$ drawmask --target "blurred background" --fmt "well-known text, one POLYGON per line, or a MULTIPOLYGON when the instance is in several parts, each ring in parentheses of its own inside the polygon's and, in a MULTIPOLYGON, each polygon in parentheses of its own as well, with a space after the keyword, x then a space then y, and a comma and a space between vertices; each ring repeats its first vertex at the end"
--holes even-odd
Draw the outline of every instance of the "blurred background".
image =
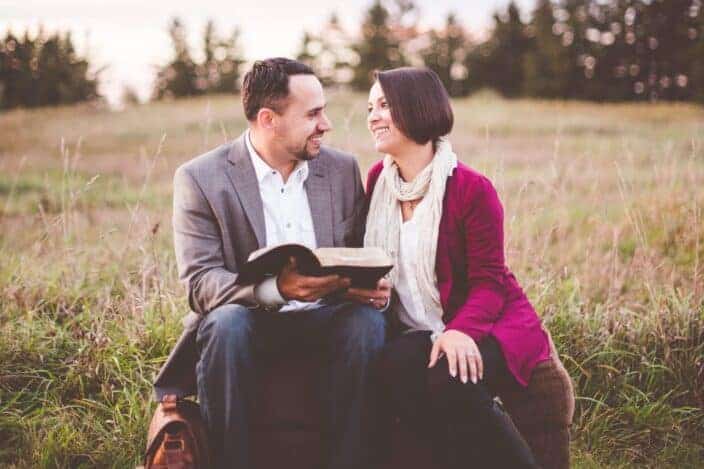
POLYGON ((456 0, 390 0, 372 3, 357 0, 336 8, 321 0, 296 3, 276 1, 262 5, 252 2, 200 1, 197 6, 183 0, 142 2, 135 0, 92 2, 83 0, 14 2, 1 1, 0 31, 6 30, 0 46, 0 108, 61 104, 103 98, 113 105, 128 102, 237 91, 242 72, 252 60, 278 55, 297 57, 313 65, 326 84, 368 89, 371 70, 407 65, 427 65, 438 72, 453 96, 464 96, 488 86, 509 97, 524 96, 612 101, 704 100, 704 13, 701 0, 558 0, 543 0, 463 2, 456 0))
POLYGON ((505 207, 506 258, 552 335, 574 382, 577 399, 572 448, 574 468, 700 467, 704 458, 704 24, 701 0, 545 0, 503 1, 415 0, 353 1, 337 7, 325 2, 108 1, 0 1, 0 468, 126 468, 140 463, 152 410, 151 382, 178 337, 188 304, 176 274, 171 228, 172 179, 176 166, 240 135, 246 126, 238 92, 243 74, 255 59, 283 55, 309 62, 325 85, 333 129, 326 143, 357 155, 363 175, 378 156, 366 127, 366 105, 372 70, 411 64, 436 69, 451 94, 456 122, 450 138, 460 159, 493 180, 505 207))

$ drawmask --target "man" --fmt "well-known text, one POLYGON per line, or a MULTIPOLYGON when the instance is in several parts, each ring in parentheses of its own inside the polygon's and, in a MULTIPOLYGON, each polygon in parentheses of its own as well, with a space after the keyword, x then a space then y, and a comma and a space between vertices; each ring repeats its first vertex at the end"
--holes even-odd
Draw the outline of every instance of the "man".
POLYGON ((265 350, 285 355, 293 347, 312 346, 330 355, 329 384, 330 408, 326 409, 331 440, 329 467, 336 468, 359 468, 367 466, 362 411, 367 405, 367 367, 385 339, 385 322, 379 310, 388 302, 389 290, 387 283, 374 291, 349 289, 347 298, 358 300, 328 304, 322 298, 348 289, 349 279, 336 276, 309 277, 299 274, 293 261, 277 276, 256 285, 238 285, 238 269, 257 248, 290 242, 316 247, 360 245, 364 228, 364 195, 358 166, 354 157, 322 146, 323 135, 332 128, 326 114, 323 87, 308 66, 292 60, 277 58, 256 62, 243 80, 242 99, 249 129, 236 140, 198 157, 177 168, 174 180, 174 239, 179 275, 187 287, 191 312, 183 335, 154 383, 158 398, 167 393, 186 395, 196 392, 215 453, 216 467, 250 468, 248 420, 256 373, 255 356, 265 350))

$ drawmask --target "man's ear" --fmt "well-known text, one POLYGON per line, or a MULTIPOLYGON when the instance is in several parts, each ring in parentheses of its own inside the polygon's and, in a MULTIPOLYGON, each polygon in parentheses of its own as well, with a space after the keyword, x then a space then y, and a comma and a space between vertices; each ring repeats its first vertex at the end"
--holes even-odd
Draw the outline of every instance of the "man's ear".
POLYGON ((256 118, 257 123, 261 128, 270 129, 275 128, 276 114, 272 109, 263 107, 258 112, 256 118))

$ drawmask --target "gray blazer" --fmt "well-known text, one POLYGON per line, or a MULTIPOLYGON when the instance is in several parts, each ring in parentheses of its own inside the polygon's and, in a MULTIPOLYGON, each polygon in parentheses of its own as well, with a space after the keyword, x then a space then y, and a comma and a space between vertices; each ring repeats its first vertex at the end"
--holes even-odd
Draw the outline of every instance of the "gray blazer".
MULTIPOLYGON (((154 382, 157 400, 165 394, 184 396, 196 394, 195 368, 198 357, 196 346, 196 334, 200 319, 210 311, 224 304, 235 303, 257 308, 253 285, 237 285, 238 266, 245 262, 251 252, 266 245, 265 217, 257 179, 247 148, 244 134, 236 140, 190 160, 177 169, 174 178, 173 215, 174 244, 179 277, 186 286, 191 311, 184 320, 185 329, 154 382)), ((318 247, 343 246, 359 246, 362 242, 365 218, 365 199, 358 164, 353 156, 323 146, 318 157, 309 162, 309 175, 304 185, 308 198, 318 247)))

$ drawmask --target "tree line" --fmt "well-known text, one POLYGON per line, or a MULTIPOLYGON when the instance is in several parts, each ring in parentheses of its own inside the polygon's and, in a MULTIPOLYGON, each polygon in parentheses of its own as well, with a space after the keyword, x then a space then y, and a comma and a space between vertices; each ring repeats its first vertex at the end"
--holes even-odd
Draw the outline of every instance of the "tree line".
POLYGON ((369 88, 374 70, 422 64, 436 71, 452 96, 464 96, 483 88, 492 88, 507 97, 530 97, 611 101, 696 100, 704 103, 704 8, 702 0, 537 0, 527 20, 514 1, 493 15, 493 24, 487 38, 474 39, 453 14, 449 14, 443 27, 421 32, 414 21, 415 6, 409 2, 376 0, 366 12, 356 41, 351 38, 342 49, 328 39, 340 35, 328 33, 339 28, 334 16, 317 37, 305 37, 300 58, 328 74, 333 68, 342 81, 361 91, 369 88), (325 54, 310 54, 311 47, 325 54))
MULTIPOLYGON (((449 14, 441 27, 425 31, 419 27, 420 12, 412 0, 375 0, 366 10, 358 31, 346 31, 334 13, 317 32, 304 32, 296 57, 313 68, 326 86, 343 86, 366 91, 372 83, 373 71, 407 65, 424 65, 436 71, 452 96, 465 96, 484 88, 492 88, 504 96, 607 101, 646 101, 669 100, 704 102, 704 0, 537 0, 531 12, 522 12, 514 1, 493 15, 492 26, 484 38, 476 38, 465 28, 454 14, 449 14)), ((77 55, 69 34, 18 38, 9 33, 0 42, 0 108, 71 103, 96 98, 100 73, 90 73, 88 59, 77 55)), ((237 28, 227 37, 220 36, 211 20, 204 29, 200 57, 196 60, 187 41, 186 25, 177 17, 167 26, 172 46, 172 55, 168 63, 157 69, 151 98, 156 100, 206 94, 238 91, 244 55, 237 28)))
POLYGON ((21 38, 9 32, 0 41, 0 109, 19 107, 35 107, 49 105, 71 104, 98 98, 99 71, 91 73, 88 60, 77 53, 70 33, 55 33, 48 35, 41 31, 33 38, 27 31, 21 38))

